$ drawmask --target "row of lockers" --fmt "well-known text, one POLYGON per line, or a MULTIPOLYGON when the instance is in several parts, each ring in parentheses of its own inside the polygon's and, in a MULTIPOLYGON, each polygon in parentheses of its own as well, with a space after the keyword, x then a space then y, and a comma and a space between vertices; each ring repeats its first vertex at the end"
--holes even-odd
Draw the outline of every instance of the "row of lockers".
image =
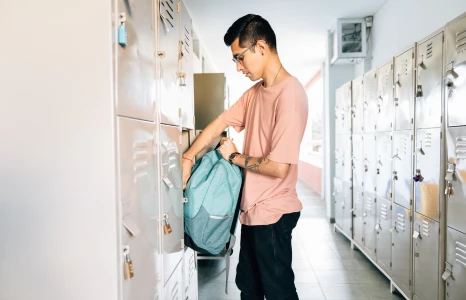
POLYGON ((340 87, 336 92, 335 123, 336 130, 335 145, 335 168, 334 191, 336 207, 335 216, 337 227, 343 232, 392 280, 392 284, 408 299, 426 300, 435 299, 463 299, 466 294, 466 221, 463 217, 466 213, 466 195, 462 184, 466 178, 462 172, 466 150, 466 118, 462 113, 466 108, 464 101, 466 94, 466 14, 447 24, 444 28, 415 44, 386 64, 340 87))

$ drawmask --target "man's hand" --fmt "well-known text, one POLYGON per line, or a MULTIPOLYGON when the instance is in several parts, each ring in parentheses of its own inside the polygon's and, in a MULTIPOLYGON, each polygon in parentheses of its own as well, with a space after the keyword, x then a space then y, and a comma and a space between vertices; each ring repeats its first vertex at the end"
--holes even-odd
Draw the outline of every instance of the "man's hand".
POLYGON ((228 161, 231 154, 238 151, 235 145, 231 139, 223 137, 220 142, 220 146, 221 145, 218 149, 218 150, 224 159, 228 161))
MULTIPOLYGON (((182 173, 183 187, 183 191, 186 187, 187 181, 189 180, 191 173, 192 168, 194 164, 193 161, 191 161, 186 158, 182 158, 182 173)), ((189 159, 191 159, 190 157, 189 159)))

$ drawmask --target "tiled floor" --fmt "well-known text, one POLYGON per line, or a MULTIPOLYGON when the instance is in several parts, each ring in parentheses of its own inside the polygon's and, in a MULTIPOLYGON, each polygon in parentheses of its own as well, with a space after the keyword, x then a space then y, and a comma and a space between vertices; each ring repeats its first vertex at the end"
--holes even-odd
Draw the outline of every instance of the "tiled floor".
MULTIPOLYGON (((349 241, 339 233, 334 233, 332 225, 326 219, 325 202, 304 184, 298 181, 297 190, 304 207, 297 226, 293 233, 293 267, 295 274, 295 282, 300 300, 375 300, 404 299, 397 294, 391 294, 389 280, 357 250, 351 250, 349 241)), ((229 294, 225 295, 225 261, 200 260, 198 265, 199 277, 199 300, 209 300, 240 299, 240 293, 234 282, 239 251, 239 236, 231 261, 231 268, 229 276, 229 294)))

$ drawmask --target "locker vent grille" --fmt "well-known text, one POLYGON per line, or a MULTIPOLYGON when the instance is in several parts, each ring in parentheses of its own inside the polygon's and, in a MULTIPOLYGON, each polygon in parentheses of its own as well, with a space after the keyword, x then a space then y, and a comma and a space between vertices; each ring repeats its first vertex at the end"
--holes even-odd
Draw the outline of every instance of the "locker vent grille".
POLYGON ((430 226, 429 222, 423 220, 423 223, 422 234, 426 236, 429 236, 429 224, 430 226))
POLYGON ((408 145, 407 147, 408 141, 407 143, 408 139, 403 137, 400 137, 399 140, 399 145, 397 149, 400 156, 401 158, 401 155, 406 155, 408 151, 408 145))
POLYGON ((178 299, 178 295, 179 287, 178 288, 179 282, 177 281, 174 286, 171 293, 171 298, 172 300, 176 300, 178 299))
POLYGON ((427 43, 426 48, 426 58, 428 59, 433 56, 433 42, 429 42, 431 43, 427 43))
POLYGON ((368 211, 372 211, 373 203, 373 199, 371 197, 367 197, 365 203, 365 210, 368 211))
POLYGON ((407 75, 408 69, 408 60, 406 59, 401 62, 401 69, 398 73, 397 75, 407 75))
POLYGON ((460 263, 462 266, 466 268, 466 245, 462 243, 457 241, 456 244, 456 262, 460 263))
POLYGON ((405 219, 405 215, 403 214, 398 213, 397 216, 397 220, 396 225, 397 223, 397 228, 401 229, 404 233, 406 228, 405 219))
POLYGON ((185 39, 184 40, 185 51, 188 53, 190 53, 190 43, 191 43, 190 39, 191 35, 189 31, 186 27, 185 25, 185 30, 184 35, 185 39))
POLYGON ((381 206, 381 217, 385 220, 389 219, 388 218, 388 209, 387 205, 383 204, 381 206))
POLYGON ((432 134, 431 132, 427 132, 426 134, 425 132, 425 139, 424 146, 427 147, 432 147, 432 134))
POLYGON ((466 29, 462 31, 461 31, 456 34, 456 50, 458 53, 462 51, 466 50, 466 29))
MULTIPOLYGON (((173 21, 174 23, 174 16, 173 18, 174 11, 172 7, 170 5, 168 1, 162 1, 161 3, 163 7, 161 9, 161 18, 169 23, 172 28, 174 28, 173 21), (165 14, 162 13, 165 12, 165 14), (170 12, 171 10, 171 14, 170 12)), ((170 2, 174 3, 171 1, 170 1, 170 2)))
POLYGON ((466 159, 466 136, 461 136, 456 138, 456 153, 457 159, 466 159))

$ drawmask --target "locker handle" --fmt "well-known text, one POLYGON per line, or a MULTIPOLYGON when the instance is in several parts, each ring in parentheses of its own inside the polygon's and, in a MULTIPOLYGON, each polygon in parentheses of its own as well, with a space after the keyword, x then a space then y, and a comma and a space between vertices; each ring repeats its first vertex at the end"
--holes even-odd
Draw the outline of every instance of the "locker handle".
POLYGON ((452 277, 452 275, 451 271, 447 270, 443 273, 442 278, 445 282, 446 281, 451 277, 452 277))
POLYGON ((172 189, 174 186, 168 177, 165 177, 162 179, 165 184, 166 184, 169 189, 172 189))
POLYGON ((396 223, 395 225, 391 227, 390 232, 397 232, 398 234, 398 231, 396 227, 396 223))
POLYGON ((365 211, 363 214, 363 217, 367 217, 367 213, 365 211))
POLYGON ((418 231, 414 231, 413 238, 415 239, 419 239, 417 238, 421 239, 422 239, 422 238, 419 232, 418 231))

